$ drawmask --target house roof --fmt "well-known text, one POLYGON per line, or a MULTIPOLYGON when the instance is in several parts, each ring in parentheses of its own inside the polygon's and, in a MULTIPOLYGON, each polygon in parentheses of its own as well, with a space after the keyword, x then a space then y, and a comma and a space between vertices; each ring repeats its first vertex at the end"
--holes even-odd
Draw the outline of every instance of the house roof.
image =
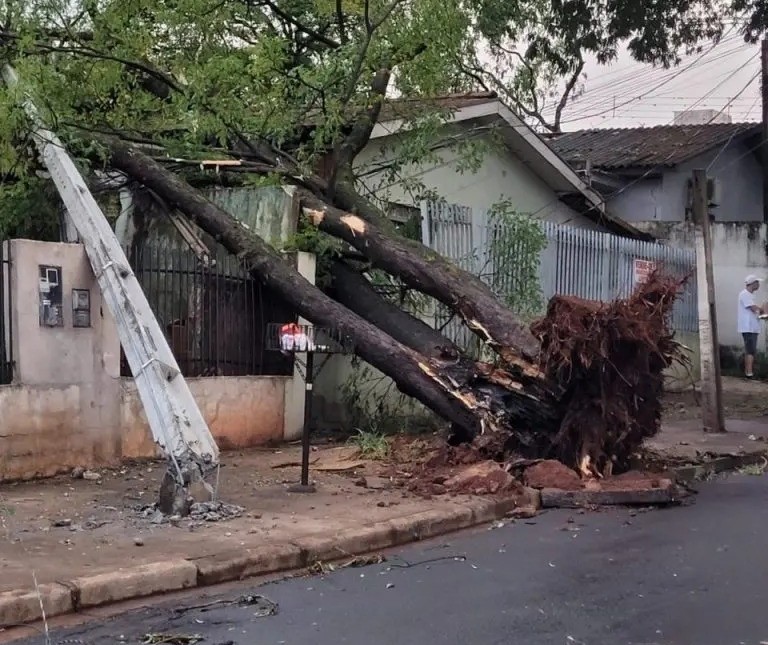
POLYGON ((672 167, 689 160, 739 137, 757 134, 761 131, 761 123, 716 123, 700 125, 671 125, 651 127, 611 129, 592 129, 551 135, 547 137, 548 145, 573 166, 578 167, 589 161, 594 167, 606 170, 615 170, 626 168, 672 167))
POLYGON ((387 102, 371 135, 372 139, 390 136, 408 128, 410 119, 421 112, 427 113, 436 109, 450 111, 446 123, 458 123, 483 119, 489 119, 500 124, 507 148, 544 180, 557 195, 559 199, 587 217, 612 232, 637 239, 651 240, 655 238, 608 212, 605 201, 599 193, 586 184, 576 171, 527 124, 500 101, 495 93, 484 92, 440 97, 432 99, 395 99, 387 102))
POLYGON ((388 100, 383 104, 379 117, 379 122, 387 121, 395 119, 413 118, 421 113, 427 113, 435 111, 453 111, 498 102, 498 95, 494 92, 470 92, 472 93, 453 94, 432 98, 396 98, 388 100))

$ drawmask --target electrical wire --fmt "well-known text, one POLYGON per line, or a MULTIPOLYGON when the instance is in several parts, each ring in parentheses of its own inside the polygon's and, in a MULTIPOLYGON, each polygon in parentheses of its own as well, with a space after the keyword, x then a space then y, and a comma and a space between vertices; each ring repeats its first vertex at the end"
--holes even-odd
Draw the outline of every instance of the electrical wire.
MULTIPOLYGON (((619 107, 640 99, 635 93, 638 85, 648 82, 655 76, 656 90, 687 72, 695 68, 694 77, 700 72, 702 68, 725 59, 737 52, 744 51, 745 43, 724 51, 717 49, 737 38, 735 35, 725 37, 697 56, 694 60, 672 70, 664 70, 660 78, 658 74, 659 68, 652 67, 639 71, 633 69, 621 71, 626 77, 622 80, 615 80, 591 86, 585 94, 586 98, 581 97, 571 103, 580 105, 581 113, 592 110, 609 99, 619 103, 615 107, 619 107)), ((570 116, 580 116, 571 109, 570 116)), ((545 112, 553 110, 553 106, 547 106, 545 112)))
MULTIPOLYGON (((596 117, 613 112, 617 109, 639 100, 652 94, 657 89, 680 77, 684 73, 689 70, 709 52, 705 52, 686 68, 678 71, 678 73, 656 85, 642 94, 624 101, 601 111, 562 120, 560 124, 571 123, 577 121, 596 117)), ((733 77, 736 72, 732 72, 725 80, 718 84, 711 92, 720 87, 733 77)), ((760 54, 756 53, 746 62, 748 63, 760 54)), ((741 65, 737 71, 744 69, 741 65)))

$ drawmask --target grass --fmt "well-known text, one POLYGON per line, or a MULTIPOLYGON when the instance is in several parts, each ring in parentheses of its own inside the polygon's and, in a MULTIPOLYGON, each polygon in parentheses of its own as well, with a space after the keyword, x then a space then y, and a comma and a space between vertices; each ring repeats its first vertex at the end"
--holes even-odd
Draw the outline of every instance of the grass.
POLYGON ((757 464, 753 464, 745 466, 739 469, 738 473, 745 475, 756 476, 760 476, 764 474, 768 465, 768 461, 764 457, 762 463, 757 464))
POLYGON ((360 450, 361 456, 368 459, 379 460, 386 458, 389 454, 390 450, 390 444, 385 434, 373 431, 365 431, 358 429, 357 434, 350 438, 349 442, 354 445, 360 450))

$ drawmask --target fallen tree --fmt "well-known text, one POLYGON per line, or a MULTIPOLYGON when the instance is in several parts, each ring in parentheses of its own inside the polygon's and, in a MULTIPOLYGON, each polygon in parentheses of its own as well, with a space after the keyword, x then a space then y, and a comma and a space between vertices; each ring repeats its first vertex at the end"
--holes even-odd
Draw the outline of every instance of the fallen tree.
MULTIPOLYGON (((554 434, 559 416, 556 391, 533 362, 515 361, 505 369, 495 370, 450 351, 428 352, 424 343, 419 348, 423 353, 395 340, 400 322, 394 321, 388 326, 393 336, 341 305, 305 279, 274 249, 178 176, 125 142, 109 140, 111 165, 155 192, 170 206, 179 209, 239 259, 245 268, 313 323, 333 327, 351 338, 360 357, 392 378, 402 392, 417 399, 471 437, 491 428, 506 427, 512 418, 522 438, 534 427, 542 434, 554 434)), ((326 207, 330 218, 351 221, 347 228, 359 227, 359 219, 326 207)))
MULTIPOLYGON (((500 346, 498 365, 473 361, 436 331, 378 295, 359 271, 340 261, 332 269, 338 302, 307 281, 274 249, 176 175, 123 141, 109 140, 111 165, 155 192, 170 206, 179 209, 236 256, 245 268, 315 324, 335 327, 354 341, 356 354, 393 379, 402 392, 419 400, 455 427, 463 439, 474 439, 482 450, 498 459, 513 454, 530 458, 554 457, 588 475, 601 475, 625 467, 628 457, 643 439, 657 432, 663 371, 681 354, 668 329, 669 313, 682 283, 657 275, 629 298, 602 305, 572 298, 554 298, 545 317, 528 334, 542 344, 520 350, 513 345, 508 352, 500 346)), ((319 204, 314 196, 301 193, 302 205, 309 213, 314 225, 358 247, 395 275, 410 274, 415 283, 423 271, 434 283, 450 263, 441 257, 434 276, 406 243, 355 216, 326 204, 319 204), (388 257, 384 249, 397 250, 388 257)), ((504 309, 496 300, 493 309, 504 309)), ((417 282, 429 293, 425 282, 417 282)))

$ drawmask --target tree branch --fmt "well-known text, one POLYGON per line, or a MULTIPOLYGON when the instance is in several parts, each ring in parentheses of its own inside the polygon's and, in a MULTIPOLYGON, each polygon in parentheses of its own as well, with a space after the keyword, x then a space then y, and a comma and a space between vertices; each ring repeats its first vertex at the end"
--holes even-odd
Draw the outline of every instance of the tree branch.
MULTIPOLYGON (((346 26, 343 11, 342 4, 342 0, 336 0, 336 7, 337 25, 338 23, 340 41, 343 43, 347 43, 346 26)), ((367 6, 367 0, 366 1, 366 8, 367 6)))
POLYGON ((286 22, 290 24, 303 33, 333 49, 340 47, 340 43, 337 42, 312 28, 305 25, 294 16, 282 10, 276 3, 271 0, 261 0, 259 1, 267 6, 279 17, 286 22))
POLYGON ((582 59, 567 82, 563 93, 556 107, 554 121, 552 125, 553 127, 551 131, 555 133, 561 132, 561 126, 562 113, 568 102, 571 94, 585 66, 585 63, 582 59))

